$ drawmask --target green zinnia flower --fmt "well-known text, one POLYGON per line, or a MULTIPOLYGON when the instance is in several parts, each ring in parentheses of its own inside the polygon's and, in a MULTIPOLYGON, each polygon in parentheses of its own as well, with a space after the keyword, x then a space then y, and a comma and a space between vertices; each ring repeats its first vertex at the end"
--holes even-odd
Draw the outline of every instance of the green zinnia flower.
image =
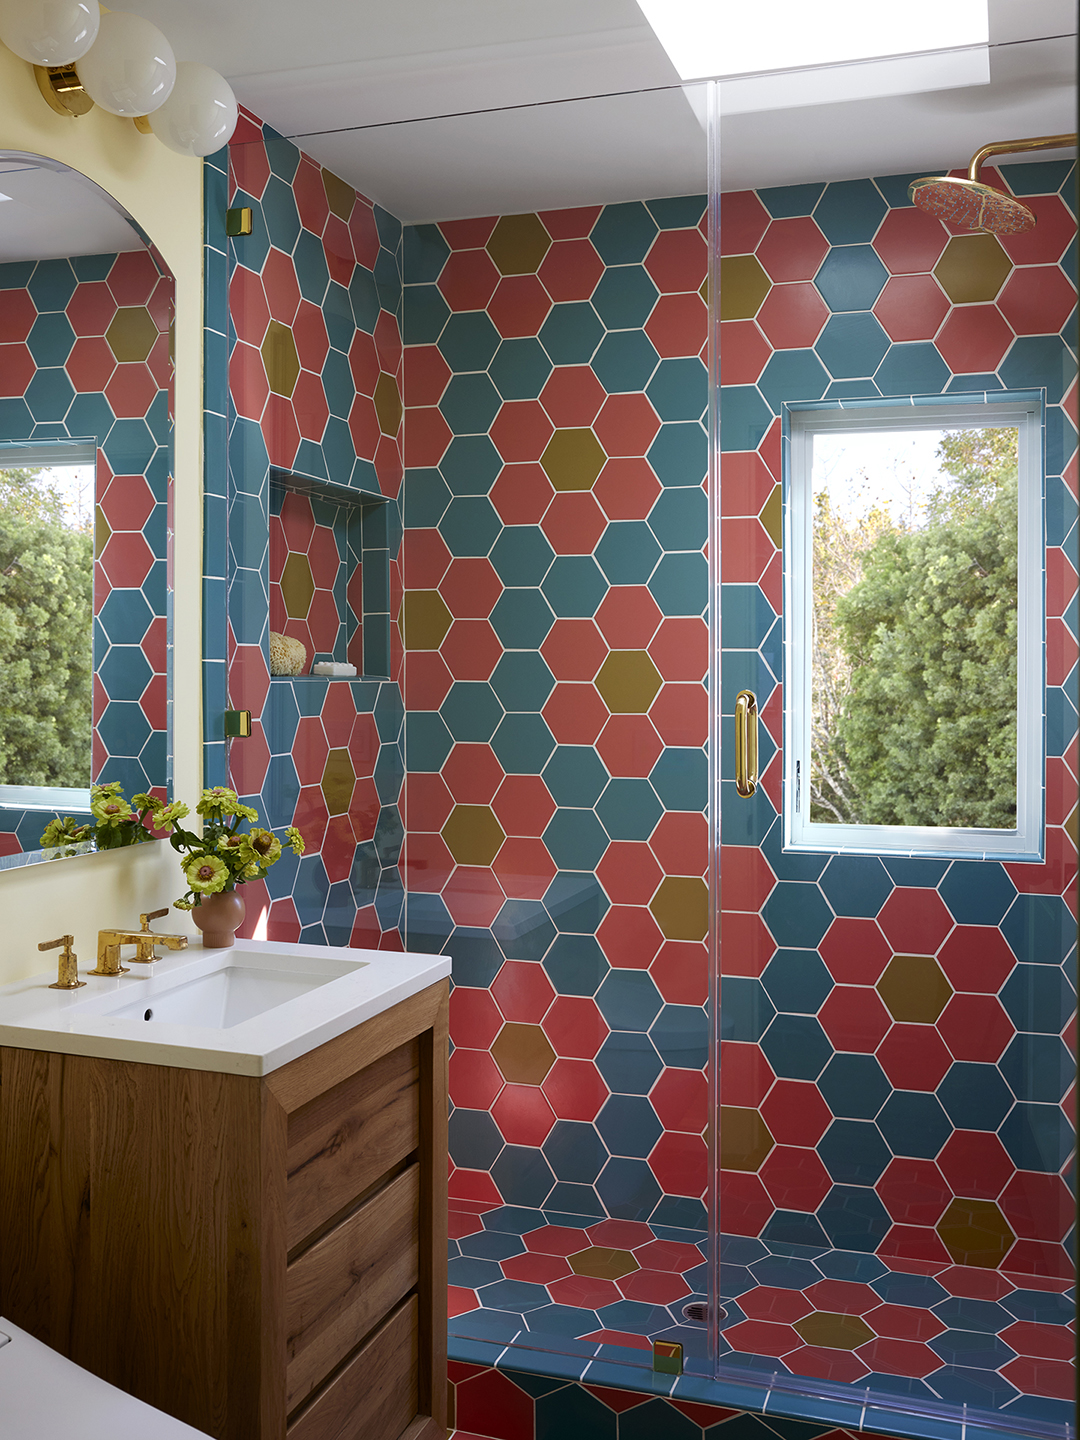
POLYGON ((293 826, 288 826, 286 829, 286 838, 294 853, 298 855, 303 855, 305 848, 305 842, 300 830, 293 826))
POLYGON ((133 813, 130 805, 119 794, 101 794, 91 802, 91 812, 100 824, 115 828, 126 821, 133 818, 133 813))
POLYGON ((229 866, 221 859, 214 855, 204 854, 191 856, 183 863, 182 868, 191 890, 198 893, 211 894, 222 891, 232 877, 229 866))
POLYGON ((170 832, 175 825, 190 813, 189 808, 182 802, 174 801, 157 812, 154 818, 154 824, 156 829, 170 832))
POLYGON ((225 787, 218 786, 210 788, 204 790, 196 808, 197 813, 201 816, 216 815, 235 815, 238 799, 236 792, 225 787))
POLYGON ((268 867, 274 864, 280 857, 282 848, 281 841, 268 830, 260 828, 251 831, 249 835, 245 837, 249 841, 254 860, 260 865, 268 867))

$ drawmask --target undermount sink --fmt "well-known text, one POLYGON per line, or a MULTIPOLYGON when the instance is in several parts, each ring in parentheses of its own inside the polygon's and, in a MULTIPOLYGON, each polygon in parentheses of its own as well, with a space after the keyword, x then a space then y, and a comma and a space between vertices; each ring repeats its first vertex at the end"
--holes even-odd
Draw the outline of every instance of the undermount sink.
POLYGON ((232 948, 204 950, 197 939, 185 950, 169 954, 150 965, 124 960, 130 972, 116 977, 100 977, 80 972, 86 986, 73 992, 49 989, 55 970, 0 989, 0 1045, 237 1074, 265 1075, 450 974, 449 957, 278 942, 238 940, 232 948))

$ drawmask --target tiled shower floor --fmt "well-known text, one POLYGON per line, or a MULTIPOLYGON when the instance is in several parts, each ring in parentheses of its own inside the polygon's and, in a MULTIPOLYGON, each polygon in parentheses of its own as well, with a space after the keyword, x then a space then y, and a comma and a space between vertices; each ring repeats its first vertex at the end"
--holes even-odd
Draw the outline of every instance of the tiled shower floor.
MULTIPOLYGON (((1074 1426, 1074 1301, 1064 1282, 983 1269, 895 1259, 889 1264, 870 1254, 777 1244, 734 1236, 721 1239, 722 1357, 737 1370, 839 1383, 853 1383, 907 1409, 921 1401, 993 1412, 1016 1429, 1074 1426)), ((479 1212, 451 1210, 450 1336, 558 1351, 561 1344, 578 1355, 595 1344, 597 1359, 639 1349, 644 1367, 653 1338, 682 1340, 689 1367, 703 1374, 707 1353, 706 1326, 684 1319, 683 1306, 706 1298, 706 1238, 700 1232, 502 1206, 479 1212)))

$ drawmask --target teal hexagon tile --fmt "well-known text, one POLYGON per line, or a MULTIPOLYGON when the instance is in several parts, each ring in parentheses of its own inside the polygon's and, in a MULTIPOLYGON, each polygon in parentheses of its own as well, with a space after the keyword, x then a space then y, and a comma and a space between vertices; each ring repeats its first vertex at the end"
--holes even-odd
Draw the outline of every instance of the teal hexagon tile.
POLYGON ((294 469, 300 473, 318 478, 325 479, 329 478, 326 461, 321 443, 317 443, 306 440, 301 440, 294 462, 294 469))
POLYGON ((819 399, 823 396, 829 383, 830 377, 813 349, 777 351, 773 354, 758 381, 758 387, 775 413, 779 413, 781 404, 786 402, 819 399))
MULTIPOLYGON (((502 469, 502 460, 487 434, 458 434, 450 443, 439 464, 439 470, 454 495, 487 495, 502 469)), ((468 380, 484 380, 482 375, 457 377, 468 380)))
POLYGON ((759 586, 727 584, 722 586, 721 611, 722 645, 723 649, 756 649, 773 627, 777 617, 759 586))
POLYGON ((405 524, 411 528, 434 528, 438 526, 451 500, 451 492, 437 469, 408 469, 405 473, 403 488, 403 501, 405 524))
POLYGON ((110 466, 114 474, 130 475, 143 473, 153 456, 156 447, 153 437, 144 421, 139 419, 120 419, 113 424, 102 446, 110 466))
POLYGON ((887 206, 893 209, 909 207, 911 203, 907 189, 913 181, 925 176, 926 170, 897 174, 882 177, 878 176, 873 177, 873 182, 881 193, 887 206))
POLYGON ((579 302, 566 302, 554 305, 539 331, 539 340, 554 365, 588 364, 604 334, 602 322, 589 302, 579 302))
MULTIPOLYGON (((65 417, 68 432, 72 435, 84 435, 97 437, 99 444, 113 424, 113 413, 103 393, 97 392, 75 395, 65 417)), ((223 464, 219 473, 224 474, 223 464)))
MULTIPOLYGON (((405 343, 430 343, 438 337, 449 311, 436 286, 409 289, 405 320, 405 343)), ((348 291, 356 327, 369 334, 373 333, 381 308, 377 287, 372 273, 359 265, 354 268, 348 291)))
POLYGON ((323 316, 331 345, 343 352, 347 352, 352 342, 355 332, 354 310, 349 292, 336 282, 331 281, 327 287, 325 296, 322 303, 323 316))
POLYGON ((1062 479, 1052 476, 1046 480, 1045 495, 1045 517, 1047 545, 1064 545, 1076 522, 1078 511, 1077 502, 1062 479))
POLYGON ((760 1045, 778 1078, 813 1080, 821 1073, 832 1054, 832 1047, 818 1020, 813 1016, 777 1014, 762 1037, 760 1045))
MULTIPOLYGON (((0 263, 0 290, 19 289, 26 288, 35 271, 35 264, 44 262, 24 261, 26 262, 8 262, 0 263)), ((61 304, 51 308, 64 308, 66 301, 61 304)), ((70 292, 74 294, 74 286, 70 292)))
POLYGON ((609 837, 614 840, 648 840, 664 809, 649 780, 617 778, 610 781, 596 804, 596 813, 609 837))
MULTIPOLYGON (((611 1032, 596 1057, 596 1064, 611 1092, 623 1094, 647 1094, 664 1067, 647 1034, 629 1032, 611 1032)), ((644 1161, 613 1159, 605 1169, 599 1188, 610 1215, 616 1218, 646 1219, 659 1199, 661 1192, 644 1161)))
POLYGON ((649 337, 642 330, 627 330, 608 333, 601 342, 592 359, 593 371, 608 393, 626 393, 644 390, 659 361, 659 357, 649 337))
POLYGON ((25 341, 38 368, 63 366, 75 342, 75 333, 65 313, 38 314, 25 341))
POLYGON ((1044 419, 1045 455, 1046 472, 1051 475, 1061 475, 1077 446, 1077 431, 1063 406, 1047 406, 1044 419))
POLYGON ((555 742, 542 715, 514 712, 505 715, 491 741, 491 747, 506 773, 533 775, 541 773, 555 747, 555 742))
POLYGON ((98 674, 110 700, 138 701, 150 680, 153 672, 140 646, 113 645, 98 668, 98 674))
POLYGON ((891 341, 871 311, 845 313, 832 316, 815 342, 814 349, 834 379, 852 378, 873 375, 889 347, 891 341))
POLYGON ((323 364, 322 381, 327 403, 332 414, 341 417, 347 417, 356 393, 351 371, 346 355, 340 351, 330 348, 323 364))
POLYGON ((1058 404, 1076 376, 1076 360, 1059 336, 1021 336, 1013 343, 997 372, 1008 389, 1045 387, 1047 404, 1058 404))
POLYGON ((457 497, 451 500, 440 526, 442 537, 452 555, 459 557, 486 556, 501 529, 501 522, 494 508, 486 497, 457 497))
POLYGON ((1066 159, 1038 162, 1000 165, 1000 173, 1014 195, 1021 197, 1054 193, 1062 189, 1069 178, 1075 164, 1073 160, 1066 159))
POLYGON ((540 586, 554 614, 558 617, 591 618, 607 593, 608 583, 592 556, 556 556, 540 586))
MULTIPOLYGON (((412 893, 405 896, 405 930, 408 948, 423 953, 440 954, 454 927, 454 922, 440 896, 432 894, 412 893)), ((337 943, 348 944, 351 924, 344 940, 337 943)), ((357 907, 354 898, 353 904, 354 912, 357 907)))
MULTIPOLYGON (((403 343, 407 345, 437 343, 440 338, 451 312, 441 293, 435 285, 408 286, 403 307, 403 343)), ((357 266, 353 279, 353 287, 357 282, 357 276, 367 273, 357 266)), ((372 276, 370 281, 370 289, 378 299, 372 276)), ((365 310, 365 320, 370 312, 370 301, 365 310)), ((362 287, 366 292, 369 288, 365 281, 362 287)), ((366 323, 359 326, 365 330, 369 328, 366 323)), ((377 322, 378 314, 377 309, 374 317, 377 322)), ((374 330, 374 320, 369 329, 374 330)), ((356 319, 360 325, 360 313, 356 319)))
POLYGON ((535 588, 506 588, 496 603, 490 615, 490 621, 505 649, 539 649, 556 619, 542 591, 535 588))
POLYGON ((228 618, 238 644, 259 644, 263 638, 267 622, 268 604, 262 574, 259 570, 235 569, 229 580, 228 607, 228 618))
POLYGON ((950 866, 948 861, 888 857, 881 860, 895 885, 909 887, 935 887, 950 866))
POLYGON ((1059 1172, 1066 1162, 1074 1142, 1072 1129, 1058 1105, 1022 1102, 1017 1104, 1000 1127, 999 1138, 1018 1169, 1053 1174, 1059 1172))
POLYGON ((439 711, 455 741, 461 743, 488 743, 503 716, 503 708, 491 685, 485 682, 459 681, 453 684, 439 711))
POLYGON ((851 245, 872 240, 888 208, 881 194, 870 179, 830 182, 813 212, 814 219, 832 245, 851 245))
POLYGON ((591 297, 592 303, 608 330, 617 330, 643 327, 659 295, 657 288, 643 265, 608 266, 591 297))
MULTIPOLYGON (((99 736, 110 756, 129 756, 140 751, 151 735, 151 728, 138 702, 115 700, 108 703, 97 726, 99 736)), ((145 776, 139 766, 139 772, 145 784, 145 776)))
POLYGON ((373 206, 373 211, 381 246, 395 252, 402 237, 402 224, 394 215, 375 202, 373 206))
POLYGON ((538 525, 505 526, 491 550, 490 561, 504 585, 527 586, 540 584, 554 559, 554 552, 543 531, 538 525))
POLYGON ((504 339, 489 367, 489 373, 503 400, 535 399, 539 396, 552 370, 552 364, 539 340, 531 337, 504 339))
POLYGON ((634 585, 647 583, 661 556, 662 548, 653 531, 645 521, 612 521, 607 526, 595 550, 595 560, 611 585, 634 585))
POLYGON ((936 1094, 953 1125, 959 1129, 989 1131, 996 1131, 1013 1105, 1013 1097, 996 1065, 971 1062, 955 1062, 937 1088, 936 1094))
POLYGON ((605 767, 592 746, 571 746, 561 745, 555 749, 543 770, 543 779, 556 803, 561 806, 593 806, 605 787, 609 778, 605 767))
MULTIPOLYGON (((491 932, 507 959, 540 961, 557 933, 547 912, 539 901, 509 900, 502 906, 491 927, 491 932)), ((512 1226, 503 1224, 496 1228, 510 1231, 512 1226)), ((542 1217, 537 1217, 536 1225, 542 1223, 542 1217)), ((467 983, 478 983, 476 977, 467 983)), ((537 1228, 532 1223, 526 1229, 537 1228)))
POLYGON ((664 1006, 649 1032, 657 1051, 668 1066, 679 1069, 703 1070, 708 1061, 708 1020, 704 1008, 697 1006, 672 1004, 664 1006))
POLYGON ((871 1186, 877 1183, 892 1157, 879 1130, 872 1121, 839 1119, 834 1121, 816 1148, 832 1180, 843 1184, 871 1186))
POLYGON ((25 439, 33 430, 34 420, 24 400, 20 397, 0 399, 0 439, 9 440, 25 439))
POLYGON ((63 311, 75 293, 77 282, 70 262, 66 259, 39 260, 26 284, 38 312, 63 311))
POLYGON ((648 201, 646 206, 660 229, 681 229, 697 227, 704 215, 707 201, 706 195, 692 195, 648 201))
POLYGON ((703 614, 708 601, 708 567, 703 553, 664 555, 647 583, 664 616, 695 616, 703 614))
POLYGON ((302 230, 292 257, 301 293, 304 298, 317 305, 321 304, 330 280, 325 254, 321 240, 309 231, 302 230))
POLYGON ((300 159, 300 153, 293 143, 282 136, 268 125, 264 125, 262 132, 267 158, 272 175, 278 177, 291 187, 300 159))
POLYGON ((757 196, 772 218, 791 218, 811 215, 825 188, 823 184, 804 184, 780 187, 771 187, 757 191, 757 196))
POLYGON ((450 248, 435 224, 406 225, 402 232, 402 261, 405 284, 429 284, 437 281, 444 265, 450 254, 450 248))
POLYGON ((647 459, 663 485, 670 486, 699 485, 705 480, 708 462, 707 431, 701 422, 668 422, 662 424, 647 453, 647 459))
POLYGON ((439 772, 453 747, 453 737, 441 716, 436 712, 410 712, 405 718, 405 749, 406 763, 410 771, 439 772))
POLYGON ((814 283, 831 311, 839 312, 871 310, 888 278, 885 266, 870 245, 846 245, 831 248, 814 278, 814 283))
POLYGON ((592 810, 559 808, 555 813, 543 833, 543 841, 556 864, 564 870, 593 871, 601 860, 608 844, 608 836, 592 810))
POLYGON ((509 711, 540 711, 555 685, 555 680, 542 655, 536 652, 514 651, 504 653, 491 677, 490 685, 504 708, 509 711))
POLYGON ((290 256, 300 235, 301 227, 295 196, 290 186, 278 176, 272 175, 264 190, 261 203, 268 237, 272 246, 290 256))
POLYGON ((1054 756, 1062 756, 1076 734, 1077 718, 1076 708, 1065 693, 1060 687, 1048 687, 1046 694, 1046 733, 1047 753, 1054 756))
POLYGON ((700 421, 708 405, 708 377, 706 368, 698 358, 662 359, 646 389, 646 394, 662 421, 700 421))
POLYGON ((648 525, 663 548, 670 551, 703 549, 708 539, 708 504, 705 492, 701 487, 666 488, 654 505, 648 516, 648 525))
POLYGON ((790 948, 815 949, 832 923, 833 914, 817 885, 798 882, 778 881, 762 908, 762 917, 778 946, 790 948))
POLYGON ((720 445, 723 452, 739 452, 756 450, 774 419, 773 413, 756 386, 723 386, 720 393, 720 445))
MULTIPOLYGON (((1076 923, 1065 900, 1056 896, 1023 894, 1016 897, 1000 925, 1003 935, 1019 961, 1050 965, 1061 964, 1076 944, 1076 923)), ((952 911, 952 906, 946 894, 947 885, 957 867, 955 862, 939 891, 952 911)), ((1010 897, 1014 892, 1011 882, 1005 877, 1006 884, 1002 887, 1003 897, 1010 897)), ((972 900, 983 897, 977 891, 971 895, 972 900)), ((992 921, 973 921, 960 923, 996 923, 992 921)), ((980 910, 989 909, 984 899, 980 910)))
POLYGON ((708 803, 708 762, 705 750, 689 747, 666 747, 650 773, 649 780, 666 809, 681 811, 703 811, 708 803))
POLYGON ((1056 1104, 1060 1102, 1072 1083, 1075 1073, 1075 1063, 1069 1049, 1058 1035, 1017 1034, 998 1063, 1002 1073, 1015 1094, 1024 1096, 1026 1101, 1056 1104))
POLYGON ((338 415, 331 415, 328 419, 324 432, 321 446, 325 460, 328 478, 339 484, 347 484, 349 479, 356 456, 351 431, 345 419, 338 415))
POLYGON ((954 861, 938 887, 938 891, 956 922, 960 924, 998 925, 1016 896, 1016 887, 1001 864, 988 861, 954 861))
POLYGON ((1000 993, 1001 1004, 1019 1032, 1059 1034, 1075 1006, 1075 995, 1060 966, 1021 963, 1014 968, 1000 993))
POLYGON ((593 227, 589 237, 606 266, 638 264, 643 260, 658 232, 658 227, 645 205, 639 202, 606 205, 593 227))
MULTIPOLYGON (((663 1000, 648 970, 618 969, 610 973, 597 993, 596 1003, 610 1030, 647 1031, 663 1007, 663 1000)), ((654 1116, 651 1122, 646 1122, 649 1129, 659 1125, 654 1116)), ((639 1153, 633 1149, 624 1149, 617 1153, 630 1154, 639 1153)))
POLYGON ((871 856, 849 856, 833 855, 818 883, 837 916, 874 918, 893 890, 893 883, 879 858, 871 856))
MULTIPOLYGON (((439 348, 451 371, 456 373, 486 370, 500 345, 500 336, 486 312, 454 313, 447 321, 438 341, 439 348)), ((408 316, 409 302, 405 308, 408 316)), ((410 291, 409 303, 414 292, 410 291)))
POLYGON ((948 368, 935 346, 929 342, 913 342, 892 345, 874 376, 876 383, 885 397, 941 393, 950 377, 948 368))
MULTIPOLYGON (((38 369, 26 388, 24 399, 36 423, 62 421, 76 395, 67 373, 63 368, 38 369)), ((149 436, 149 431, 142 420, 134 422, 142 426, 144 432, 149 436)))
POLYGON ((544 958, 543 967, 557 995, 593 996, 610 968, 598 941, 593 934, 560 934, 544 958))
POLYGON ((487 375, 482 373, 456 374, 449 382, 439 403, 439 409, 455 434, 481 434, 486 433, 499 410, 501 402, 497 390, 487 375))

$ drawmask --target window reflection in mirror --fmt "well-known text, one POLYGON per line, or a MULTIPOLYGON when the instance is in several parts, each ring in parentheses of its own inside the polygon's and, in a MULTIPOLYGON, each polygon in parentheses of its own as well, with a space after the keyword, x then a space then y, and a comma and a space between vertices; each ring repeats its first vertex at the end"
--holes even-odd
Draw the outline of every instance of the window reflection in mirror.
POLYGON ((77 172, 45 157, 0 151, 0 460, 0 865, 37 850, 45 823, 55 815, 88 812, 90 783, 119 781, 127 793, 169 793, 171 759, 169 733, 171 503, 174 280, 150 241, 114 199, 77 172))
POLYGON ((1040 481, 1033 462, 1032 417, 1013 408, 970 406, 966 414, 908 413, 903 424, 873 423, 873 415, 796 417, 792 429, 790 589, 795 640, 790 655, 794 770, 790 770, 792 839, 844 848, 972 849, 1032 843, 1037 824, 1037 761, 1041 753, 1040 628, 1036 628, 1040 481))

